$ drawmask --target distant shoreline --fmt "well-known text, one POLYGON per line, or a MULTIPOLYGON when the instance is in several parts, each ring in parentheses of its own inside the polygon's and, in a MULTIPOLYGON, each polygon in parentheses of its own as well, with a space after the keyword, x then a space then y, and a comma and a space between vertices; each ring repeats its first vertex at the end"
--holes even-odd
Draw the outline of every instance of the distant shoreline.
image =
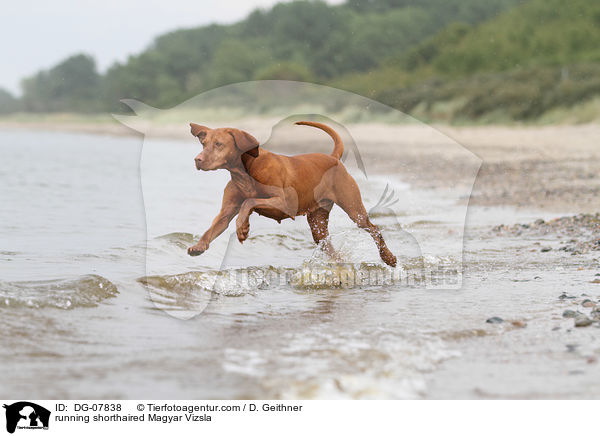
MULTIPOLYGON (((464 126, 434 125, 434 128, 481 158, 483 163, 474 186, 470 204, 485 206, 506 206, 543 209, 548 211, 578 213, 591 213, 600 211, 600 174, 597 170, 600 165, 600 126, 595 124, 578 125, 464 126)), ((447 170, 443 163, 454 159, 453 152, 438 141, 430 128, 418 124, 396 125, 380 123, 349 124, 353 139, 359 144, 369 143, 368 147, 360 147, 361 155, 377 163, 371 170, 382 174, 402 172, 399 176, 418 187, 430 189, 451 189, 460 179, 460 175, 447 170)), ((0 118, 0 130, 13 129, 41 130, 122 136, 141 136, 141 134, 108 116, 91 120, 42 116, 37 120, 24 120, 0 118)), ((175 123, 171 122, 152 126, 151 137, 187 141, 192 140, 187 122, 175 123)), ((276 121, 267 118, 231 120, 231 125, 247 130, 260 139, 267 139, 276 121)), ((291 149, 278 148, 276 142, 268 145, 272 151, 294 154, 307 149, 303 131, 298 130, 294 138, 299 147, 291 149)))
POLYGON ((109 115, 87 116, 81 116, 70 114, 17 114, 13 115, 0 117, 0 129, 17 129, 38 130, 101 134, 105 134, 121 136, 130 136, 138 134, 135 131, 125 126, 117 121, 109 115))

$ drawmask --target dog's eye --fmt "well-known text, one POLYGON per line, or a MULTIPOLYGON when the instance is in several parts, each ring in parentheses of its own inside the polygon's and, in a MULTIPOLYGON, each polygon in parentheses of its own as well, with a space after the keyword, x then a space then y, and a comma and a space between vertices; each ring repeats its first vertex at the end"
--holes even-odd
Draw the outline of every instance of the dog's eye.
POLYGON ((221 148, 223 145, 224 144, 220 142, 216 142, 216 147, 221 148))

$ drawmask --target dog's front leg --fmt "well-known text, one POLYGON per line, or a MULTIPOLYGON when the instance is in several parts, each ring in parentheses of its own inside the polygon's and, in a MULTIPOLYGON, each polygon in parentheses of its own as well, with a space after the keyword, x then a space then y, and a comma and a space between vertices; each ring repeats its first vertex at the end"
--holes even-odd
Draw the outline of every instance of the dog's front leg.
POLYGON ((244 201, 240 209, 236 222, 236 231, 238 239, 242 244, 247 239, 249 231, 249 217, 255 209, 272 209, 283 212, 290 217, 295 217, 297 208, 289 200, 282 196, 275 196, 277 197, 263 198, 251 198, 244 201))
POLYGON ((236 214, 238 209, 229 208, 221 211, 214 219, 208 230, 203 234, 198 243, 193 246, 188 248, 188 254, 191 256, 197 256, 206 251, 209 247, 210 243, 226 230, 229 224, 236 214))
POLYGON ((242 203, 242 198, 230 182, 227 186, 224 193, 221 209, 219 213, 212 222, 208 230, 203 234, 198 243, 193 246, 188 248, 188 254, 191 256, 198 256, 207 250, 211 242, 227 229, 231 221, 239 211, 242 203))

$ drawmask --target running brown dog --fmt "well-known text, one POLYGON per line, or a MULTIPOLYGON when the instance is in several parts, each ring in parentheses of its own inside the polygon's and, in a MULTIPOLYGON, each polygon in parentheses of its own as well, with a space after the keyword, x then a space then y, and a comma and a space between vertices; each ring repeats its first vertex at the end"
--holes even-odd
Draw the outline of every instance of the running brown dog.
POLYGON ((331 127, 321 123, 306 121, 300 121, 295 124, 316 127, 330 135, 334 142, 334 148, 332 154, 313 153, 290 157, 276 154, 263 149, 251 134, 234 128, 210 128, 190 122, 192 136, 198 137, 204 149, 195 159, 196 169, 204 171, 225 169, 230 172, 231 178, 224 191, 221 210, 197 244, 187 249, 190 256, 200 255, 209 248, 210 243, 226 229, 233 218, 237 215, 236 230, 238 240, 242 243, 247 239, 249 231, 249 217, 253 212, 278 221, 306 214, 315 244, 324 240, 324 249, 336 257, 327 237, 329 215, 334 203, 339 205, 358 226, 369 233, 377 245, 381 259, 388 265, 395 267, 397 259, 388 248, 377 226, 371 223, 362 201, 358 185, 340 161, 344 148, 341 138, 331 127))

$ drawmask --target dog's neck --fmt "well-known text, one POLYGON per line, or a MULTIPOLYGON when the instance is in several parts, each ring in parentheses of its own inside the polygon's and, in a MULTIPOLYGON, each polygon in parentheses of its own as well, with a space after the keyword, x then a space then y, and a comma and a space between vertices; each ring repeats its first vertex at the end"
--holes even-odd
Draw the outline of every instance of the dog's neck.
POLYGON ((250 175, 247 170, 245 166, 240 159, 239 164, 229 167, 228 169, 231 175, 231 180, 246 196, 250 197, 256 194, 255 181, 250 175))

